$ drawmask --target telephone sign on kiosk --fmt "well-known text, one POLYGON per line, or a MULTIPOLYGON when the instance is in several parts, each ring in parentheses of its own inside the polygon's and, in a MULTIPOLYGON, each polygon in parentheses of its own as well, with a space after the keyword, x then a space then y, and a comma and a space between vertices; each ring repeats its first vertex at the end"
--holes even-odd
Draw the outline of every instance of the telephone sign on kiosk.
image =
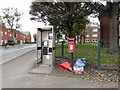
POLYGON ((74 42, 74 38, 68 38, 68 48, 69 52, 74 52, 75 50, 74 42))

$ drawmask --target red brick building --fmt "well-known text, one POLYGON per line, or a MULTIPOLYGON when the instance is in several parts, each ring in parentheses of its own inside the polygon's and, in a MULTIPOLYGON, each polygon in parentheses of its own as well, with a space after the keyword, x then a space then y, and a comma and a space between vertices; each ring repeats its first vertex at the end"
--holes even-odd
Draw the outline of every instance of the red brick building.
POLYGON ((27 35, 21 32, 14 29, 11 30, 6 28, 4 23, 2 23, 1 28, 2 26, 2 30, 0 32, 0 45, 4 46, 8 41, 15 41, 15 43, 22 43, 31 42, 31 35, 29 31, 28 33, 30 34, 27 35))
POLYGON ((98 42, 100 39, 100 32, 98 23, 94 23, 96 22, 92 23, 91 23, 87 25, 85 31, 82 35, 82 38, 81 43, 98 43, 98 42))
POLYGON ((29 31, 23 31, 25 32, 21 32, 25 35, 26 35, 25 43, 26 42, 31 42, 31 35, 29 31))
POLYGON ((5 45, 7 43, 8 37, 8 32, 4 24, 2 24, 2 30, 0 31, 1 43, 0 42, 1 45, 5 45))

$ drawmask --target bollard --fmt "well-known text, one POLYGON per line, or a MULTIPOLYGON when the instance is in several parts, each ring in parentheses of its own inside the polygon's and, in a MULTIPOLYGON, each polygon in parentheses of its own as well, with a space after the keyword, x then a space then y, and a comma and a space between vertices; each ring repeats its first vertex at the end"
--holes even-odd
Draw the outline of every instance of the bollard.
POLYGON ((64 41, 62 41, 62 58, 64 58, 64 41))
POLYGON ((101 49, 100 44, 100 40, 98 43, 98 63, 97 68, 99 72, 100 69, 100 47, 101 49))
POLYGON ((73 52, 71 52, 71 57, 72 67, 72 71, 73 69, 73 52))

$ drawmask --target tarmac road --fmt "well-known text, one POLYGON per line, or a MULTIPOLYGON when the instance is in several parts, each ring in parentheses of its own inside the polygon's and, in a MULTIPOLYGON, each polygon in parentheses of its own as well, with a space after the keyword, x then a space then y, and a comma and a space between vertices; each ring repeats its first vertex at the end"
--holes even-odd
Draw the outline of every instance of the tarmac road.
POLYGON ((103 86, 99 86, 96 82, 92 82, 92 84, 90 81, 81 79, 79 78, 72 77, 66 76, 53 75, 39 74, 31 74, 29 73, 32 67, 33 67, 34 59, 36 56, 36 50, 34 50, 32 51, 27 53, 23 55, 16 58, 13 59, 15 60, 12 60, 3 64, 2 67, 2 88, 114 88, 112 83, 105 83, 101 85, 103 86))
POLYGON ((7 62, 10 60, 12 60, 12 59, 17 57, 21 55, 34 49, 36 49, 36 44, 25 44, 21 45, 16 45, 12 47, 8 46, 10 47, 3 48, 5 47, 0 47, 0 64, 7 62))

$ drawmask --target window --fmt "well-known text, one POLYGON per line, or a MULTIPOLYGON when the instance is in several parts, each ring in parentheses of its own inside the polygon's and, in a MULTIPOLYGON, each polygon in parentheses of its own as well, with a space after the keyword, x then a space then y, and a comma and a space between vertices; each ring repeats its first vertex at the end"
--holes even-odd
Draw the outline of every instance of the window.
POLYGON ((0 45, 2 45, 3 40, 0 40, 0 45))
POLYGON ((86 37, 90 37, 90 35, 86 35, 86 37))
POLYGON ((8 29, 8 33, 9 32, 12 30, 8 29))
POLYGON ((93 34, 92 37, 98 37, 98 35, 97 34, 93 34))
POLYGON ((7 32, 5 32, 5 35, 7 35, 7 32))
POLYGON ((7 43, 7 40, 5 40, 5 43, 7 43))
POLYGON ((92 42, 98 42, 98 39, 92 39, 92 42))
POLYGON ((0 36, 4 35, 3 34, 3 31, 0 31, 0 36))
POLYGON ((19 34, 16 34, 16 39, 18 35, 19 34))
POLYGON ((90 39, 85 39, 85 42, 90 42, 90 39))
POLYGON ((16 37, 16 34, 13 35, 16 37))
POLYGON ((13 34, 9 34, 10 38, 12 35, 13 34))
POLYGON ((98 32, 98 29, 93 29, 92 32, 98 32))

